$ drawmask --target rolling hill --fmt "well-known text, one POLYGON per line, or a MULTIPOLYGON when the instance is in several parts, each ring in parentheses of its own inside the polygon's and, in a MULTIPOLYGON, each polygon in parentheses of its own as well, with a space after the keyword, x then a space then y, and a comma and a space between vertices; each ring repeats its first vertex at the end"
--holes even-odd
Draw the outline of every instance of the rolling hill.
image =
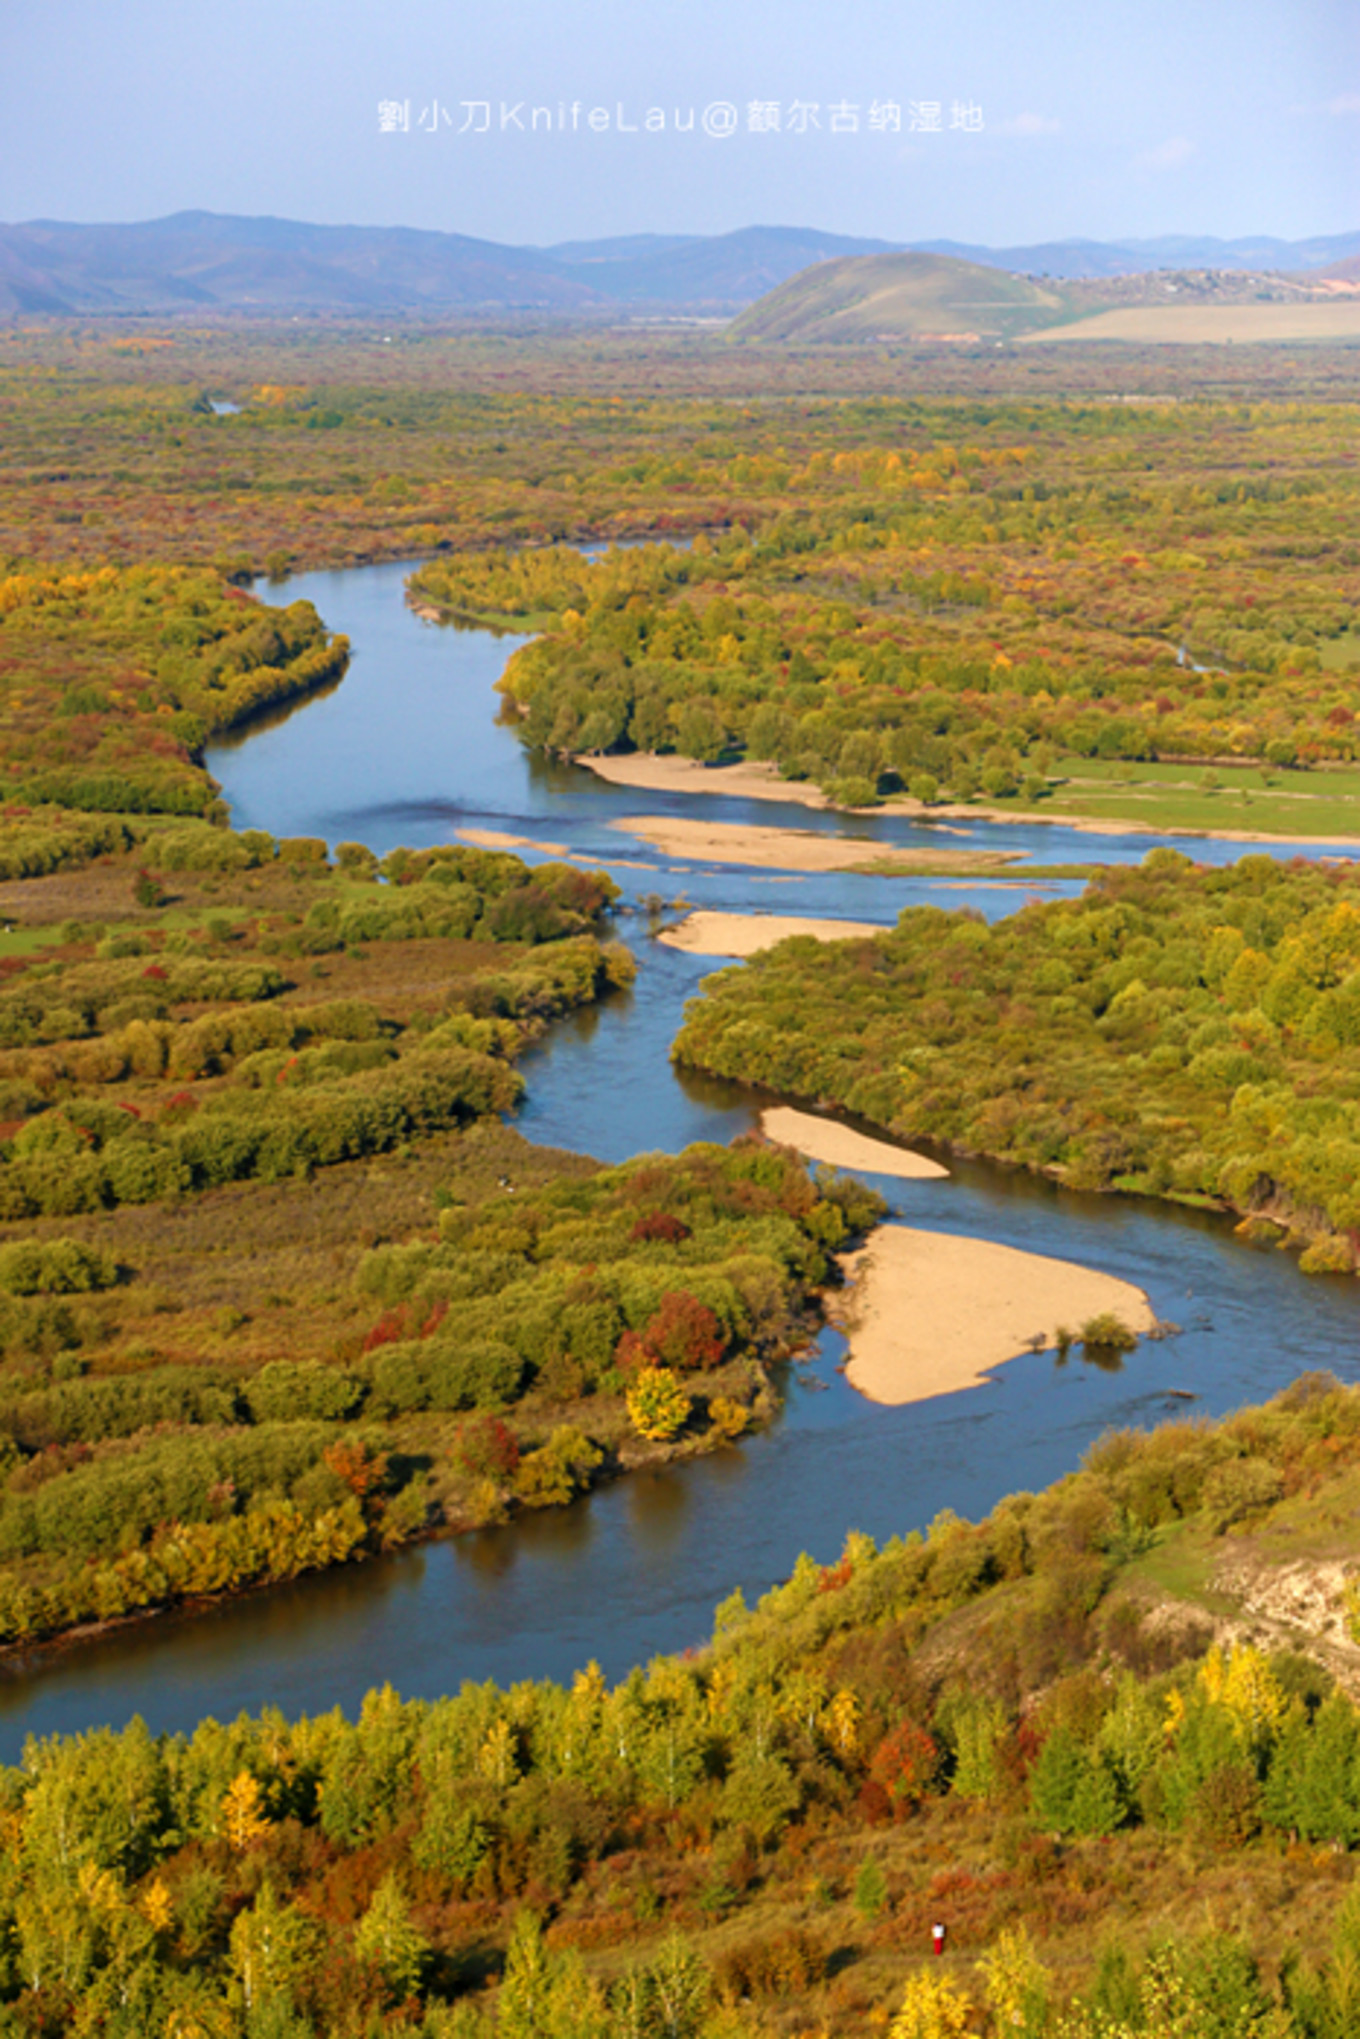
POLYGON ((883 339, 1006 339, 1059 323, 1069 315, 1064 295, 1029 279, 949 256, 906 252, 821 262, 787 281, 741 315, 730 329, 733 340, 813 343, 883 339))

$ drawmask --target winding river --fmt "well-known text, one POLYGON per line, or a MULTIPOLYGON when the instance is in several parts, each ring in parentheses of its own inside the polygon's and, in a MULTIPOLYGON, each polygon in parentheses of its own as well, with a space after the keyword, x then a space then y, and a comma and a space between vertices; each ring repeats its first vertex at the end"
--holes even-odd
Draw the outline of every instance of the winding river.
MULTIPOLYGON (((853 1527, 882 1538, 927 1523, 944 1506, 976 1517, 1009 1490, 1038 1487, 1075 1465, 1088 1442, 1109 1424, 1148 1423, 1187 1409, 1212 1414, 1267 1396, 1310 1367, 1360 1379, 1360 1297, 1353 1282, 1301 1278, 1290 1257, 1245 1247, 1221 1218, 1074 1192, 968 1162, 941 1182, 877 1182, 904 1220, 1088 1262, 1138 1283, 1177 1333, 1140 1347, 1117 1372, 1047 1355, 1019 1358, 979 1389, 896 1411, 864 1403, 835 1370, 843 1342, 827 1330, 813 1365, 790 1369, 784 1413, 771 1431, 705 1460, 623 1480, 574 1505, 189 1615, 134 1625, 77 1649, 36 1652, 0 1678, 0 1760, 14 1761, 26 1737, 142 1718, 156 1731, 275 1703, 288 1715, 356 1705, 367 1688, 389 1679, 404 1696, 435 1696, 470 1678, 564 1677, 593 1656, 608 1674, 707 1636, 715 1604, 739 1584, 751 1598, 785 1575, 802 1549, 832 1559, 853 1527)), ((582 769, 534 760, 496 719, 494 684, 516 639, 422 623, 403 601, 406 563, 303 576, 267 592, 270 600, 307 598, 355 647, 342 685, 210 755, 237 824, 389 847, 447 841, 458 827, 493 829, 560 845, 611 868, 626 893, 619 928, 641 961, 636 988, 555 1027, 522 1063, 529 1091, 517 1121, 529 1137, 614 1160, 699 1139, 725 1140, 754 1123, 759 1102, 738 1086, 679 1077, 667 1058, 684 1002, 713 964, 656 945, 636 902, 650 892, 724 910, 797 912, 891 923, 906 903, 971 904, 995 918, 1029 897, 1071 889, 1064 881, 997 883, 837 875, 791 876, 671 862, 608 825, 632 815, 673 811, 939 847, 940 827, 886 817, 845 817, 777 803, 671 797, 610 787, 582 769)), ((1045 861, 1138 861, 1159 837, 1093 837, 1061 827, 975 823, 943 836, 952 847, 1020 848, 1045 861)), ((1230 861, 1240 845, 1181 841, 1200 860, 1230 861)))

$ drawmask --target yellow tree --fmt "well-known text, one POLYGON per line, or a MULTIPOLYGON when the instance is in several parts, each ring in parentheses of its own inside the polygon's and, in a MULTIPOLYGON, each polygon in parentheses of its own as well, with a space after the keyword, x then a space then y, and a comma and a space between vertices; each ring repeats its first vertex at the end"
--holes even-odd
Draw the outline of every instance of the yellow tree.
POLYGON ((242 1853, 269 1831, 270 1821, 264 1807, 264 1795, 260 1785, 251 1773, 242 1769, 224 1794, 221 1804, 222 1826, 233 1852, 242 1853))
POLYGON ((889 2039, 968 2039, 978 2031, 971 2022, 972 2006, 967 1994, 946 1975, 921 1968, 909 1978, 900 2009, 890 2028, 889 2039))
POLYGON ((689 1416, 691 1402, 674 1371, 665 1367, 643 1367, 626 1397, 629 1417, 638 1433, 649 1441, 667 1441, 679 1431, 689 1416))

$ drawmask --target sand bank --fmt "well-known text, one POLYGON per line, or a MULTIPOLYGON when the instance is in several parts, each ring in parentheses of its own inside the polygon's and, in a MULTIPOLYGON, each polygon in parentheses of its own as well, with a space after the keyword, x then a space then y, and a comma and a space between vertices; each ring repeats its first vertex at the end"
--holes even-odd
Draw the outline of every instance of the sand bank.
MULTIPOLYGON (((901 793, 877 807, 836 811, 928 821, 942 833, 970 833, 947 827, 949 821, 1042 824, 1095 835, 1164 834, 1261 844, 1285 851, 1290 845, 1360 847, 1360 837, 1292 834, 1229 827, 1215 828, 1074 815, 1049 809, 1004 808, 958 801, 928 805, 901 793)), ((823 810, 832 806, 820 789, 809 783, 780 780, 775 764, 749 760, 726 766, 708 766, 676 756, 635 753, 628 755, 577 755, 571 760, 610 783, 637 789, 787 802, 823 810)), ((868 844, 860 862, 887 854, 868 844)), ((1229 761, 1249 765, 1260 761, 1243 759, 1229 761)))
POLYGON ((1003 871, 1024 857, 1022 852, 908 849, 861 839, 751 824, 731 824, 674 816, 638 816, 612 820, 609 826, 645 841, 664 854, 698 861, 809 872, 831 872, 871 868, 885 875, 957 875, 965 869, 978 873, 1003 871))
POLYGON ((637 753, 626 755, 577 755, 571 760, 610 783, 643 790, 779 801, 823 809, 831 805, 819 788, 806 782, 783 781, 773 763, 751 760, 724 766, 710 766, 678 756, 637 753))
POLYGON ((946 1177, 949 1171, 937 1162, 906 1149, 861 1134, 843 1125, 786 1107, 775 1107, 761 1113, 760 1125, 766 1137, 779 1144, 794 1147, 804 1156, 839 1168, 909 1179, 936 1179, 946 1177))
POLYGON ((1158 1323, 1143 1291, 1124 1281, 1065 1261, 1027 1253, 996 1243, 888 1224, 877 1229, 861 1251, 844 1257, 843 1265, 855 1284, 842 1311, 851 1351, 848 1378, 869 1400, 896 1406, 982 1384, 988 1370, 1036 1345, 1054 1346, 1056 1329, 1063 1324, 1076 1334, 1091 1317, 1110 1311, 1133 1331, 1147 1334, 1158 1323))
POLYGON ((752 914, 697 910, 688 914, 684 920, 662 931, 657 939, 667 946, 700 956, 745 958, 768 949, 788 938, 802 934, 825 942, 887 933, 887 925, 856 921, 767 914, 752 914))
POLYGON ((532 849, 554 857, 567 857, 570 853, 566 845, 521 835, 471 827, 454 830, 458 838, 474 846, 491 850, 509 850, 532 849))

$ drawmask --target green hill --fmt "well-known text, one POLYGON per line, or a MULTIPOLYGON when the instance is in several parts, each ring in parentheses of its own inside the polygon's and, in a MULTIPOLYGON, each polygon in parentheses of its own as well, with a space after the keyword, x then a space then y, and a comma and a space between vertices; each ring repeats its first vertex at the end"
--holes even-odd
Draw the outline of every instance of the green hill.
POLYGON ((1063 295, 1018 276, 951 257, 914 253, 845 258, 814 264, 757 301, 729 329, 731 339, 814 343, 879 339, 1002 339, 1063 322, 1068 309, 1063 295))

